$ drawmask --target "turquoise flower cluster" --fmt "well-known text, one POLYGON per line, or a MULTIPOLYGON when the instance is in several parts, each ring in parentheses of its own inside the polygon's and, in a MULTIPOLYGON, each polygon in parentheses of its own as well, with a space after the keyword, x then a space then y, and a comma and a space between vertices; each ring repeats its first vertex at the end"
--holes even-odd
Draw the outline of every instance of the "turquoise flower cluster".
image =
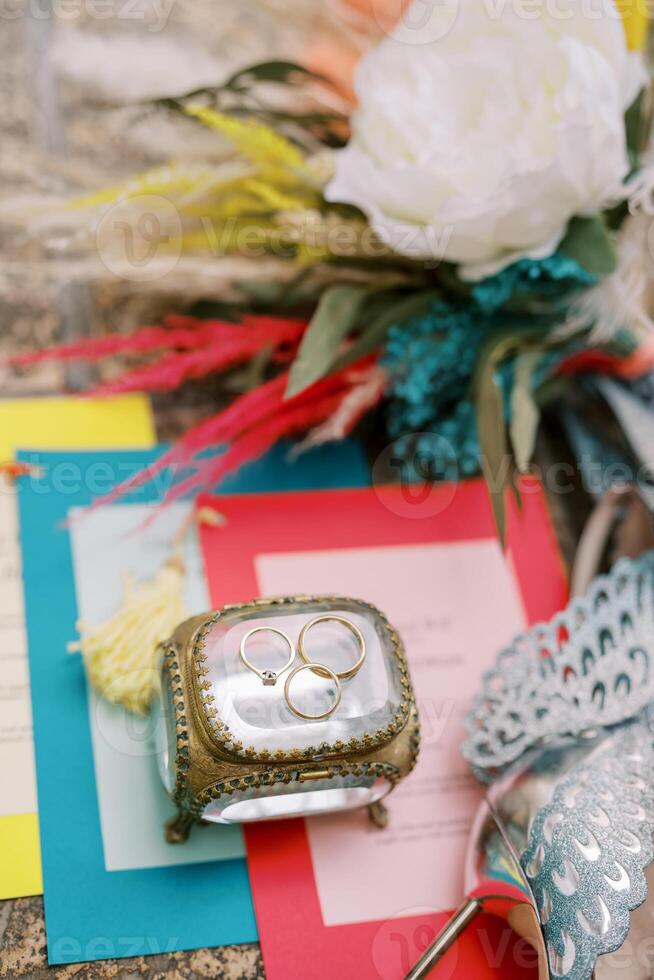
MULTIPOLYGON (((457 302, 443 299, 436 300, 425 313, 389 331, 382 363, 389 377, 387 425, 399 455, 406 461, 406 477, 454 480, 476 474, 480 469, 475 407, 472 401, 471 383, 479 358, 493 336, 509 327, 528 338, 530 332, 540 335, 544 325, 551 327, 553 312, 547 301, 554 300, 559 305, 562 295, 569 299, 580 288, 590 286, 596 280, 571 259, 557 254, 544 260, 521 260, 494 276, 474 285, 469 295, 457 302), (528 317, 520 312, 525 300, 533 305, 528 317)), ((537 390, 564 356, 570 352, 569 348, 544 349, 531 378, 532 389, 537 390)), ((506 422, 510 421, 515 362, 509 358, 498 367, 496 378, 503 394, 506 422)))
POLYGON ((505 306, 522 300, 550 304, 559 301, 563 309, 568 304, 571 295, 581 288, 595 285, 597 277, 585 270, 573 259, 558 252, 551 256, 541 260, 522 259, 493 276, 476 283, 472 289, 473 300, 477 307, 487 314, 493 313, 505 306))

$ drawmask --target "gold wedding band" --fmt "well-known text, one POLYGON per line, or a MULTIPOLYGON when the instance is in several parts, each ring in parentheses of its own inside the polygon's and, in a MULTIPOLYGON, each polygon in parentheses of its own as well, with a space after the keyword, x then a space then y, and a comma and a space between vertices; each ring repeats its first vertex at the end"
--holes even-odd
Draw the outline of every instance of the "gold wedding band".
POLYGON ((298 639, 298 652, 305 665, 311 665, 313 672, 321 676, 335 676, 339 681, 350 678, 359 672, 365 660, 366 654, 366 644, 362 633, 356 625, 344 617, 336 615, 325 614, 317 617, 304 625, 298 639), (305 644, 305 638, 310 629, 321 622, 336 622, 347 628, 354 636, 360 648, 360 654, 358 659, 352 667, 336 674, 323 664, 315 664, 306 653, 305 644))
POLYGON ((340 682, 338 677, 331 669, 324 665, 308 662, 299 665, 289 674, 286 680, 284 690, 284 696, 288 706, 295 715, 305 720, 315 721, 324 719, 332 715, 340 704, 342 692, 340 682), (310 669, 314 672, 334 681, 336 685, 336 694, 334 702, 328 710, 322 713, 314 715, 308 714, 302 711, 294 705, 291 699, 289 691, 291 682, 296 675, 306 669, 310 669))
POLYGON ((295 648, 292 641, 288 635, 278 628, 267 626, 258 626, 249 630, 242 638, 239 648, 239 652, 240 658, 246 667, 260 678, 265 686, 275 686, 279 676, 285 672, 291 665, 295 657, 295 648), (276 672, 272 670, 261 670, 254 666, 249 660, 245 652, 245 648, 248 640, 255 633, 265 631, 275 633, 282 638, 288 644, 290 653, 287 661, 280 670, 276 672))

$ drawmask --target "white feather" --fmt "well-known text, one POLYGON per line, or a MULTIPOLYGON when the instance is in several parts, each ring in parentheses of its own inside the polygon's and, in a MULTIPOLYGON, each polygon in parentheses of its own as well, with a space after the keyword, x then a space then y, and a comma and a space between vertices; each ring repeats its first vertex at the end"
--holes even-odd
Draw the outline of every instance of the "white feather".
POLYGON ((572 306, 564 326, 564 334, 590 329, 590 342, 605 342, 615 335, 621 328, 628 327, 637 335, 642 335, 654 329, 653 310, 654 264, 652 254, 654 239, 651 218, 639 209, 626 218, 619 234, 617 250, 617 265, 616 270, 597 285, 587 290, 572 306))
POLYGON ((368 409, 373 408, 379 401, 383 393, 386 381, 385 373, 378 365, 358 374, 356 384, 343 399, 334 413, 321 424, 313 428, 301 442, 293 447, 291 454, 293 458, 308 450, 325 443, 340 440, 346 437, 368 409))

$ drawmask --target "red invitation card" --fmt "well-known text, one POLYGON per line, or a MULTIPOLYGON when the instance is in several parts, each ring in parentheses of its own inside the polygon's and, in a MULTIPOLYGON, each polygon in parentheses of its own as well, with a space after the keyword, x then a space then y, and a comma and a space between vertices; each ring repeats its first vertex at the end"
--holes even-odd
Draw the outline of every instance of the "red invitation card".
MULTIPOLYGON (((380 831, 370 823, 365 809, 327 816, 245 825, 248 864, 268 980, 401 980, 462 898, 463 868, 471 822, 483 794, 460 754, 464 715, 485 671, 501 647, 526 626, 551 616, 566 600, 565 576, 540 485, 526 479, 521 512, 510 499, 508 546, 504 555, 497 542, 486 488, 482 481, 439 486, 421 499, 402 486, 206 498, 199 505, 213 505, 224 517, 220 527, 202 526, 202 542, 212 602, 215 607, 268 594, 343 594, 370 601, 383 610, 404 640, 421 720, 421 752, 416 768, 386 800, 390 815, 389 828, 380 831)), ((466 937, 449 952, 435 974, 437 978, 524 980, 536 976, 534 951, 494 918, 480 915, 466 937)))

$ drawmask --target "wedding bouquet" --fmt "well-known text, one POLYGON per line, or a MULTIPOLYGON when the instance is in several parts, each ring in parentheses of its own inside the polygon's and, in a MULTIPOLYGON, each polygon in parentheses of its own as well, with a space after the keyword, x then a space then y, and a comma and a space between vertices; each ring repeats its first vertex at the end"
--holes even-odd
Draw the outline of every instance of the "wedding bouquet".
POLYGON ((97 242, 104 265, 120 276, 151 282, 174 269, 193 276, 194 263, 201 263, 205 292, 217 301, 202 316, 170 315, 160 327, 143 327, 131 335, 112 335, 13 359, 23 365, 48 357, 97 359, 120 352, 140 361, 99 391, 168 390, 208 374, 230 372, 241 393, 229 407, 190 430, 157 466, 181 466, 187 475, 170 491, 174 496, 207 486, 285 436, 303 436, 299 449, 348 435, 366 413, 379 412, 409 473, 418 458, 431 477, 453 479, 483 470, 491 485, 501 527, 503 491, 515 472, 529 468, 541 409, 581 370, 636 376, 651 365, 652 234, 654 171, 650 162, 650 84, 645 54, 648 20, 640 0, 488 3, 483 0, 400 3, 330 0, 330 10, 342 23, 343 45, 327 50, 307 41, 305 63, 265 62, 237 72, 219 86, 157 101, 157 108, 215 134, 215 156, 201 163, 179 160, 74 203, 67 213, 97 242), (152 247, 146 263, 131 262, 129 249, 140 234, 152 247))

